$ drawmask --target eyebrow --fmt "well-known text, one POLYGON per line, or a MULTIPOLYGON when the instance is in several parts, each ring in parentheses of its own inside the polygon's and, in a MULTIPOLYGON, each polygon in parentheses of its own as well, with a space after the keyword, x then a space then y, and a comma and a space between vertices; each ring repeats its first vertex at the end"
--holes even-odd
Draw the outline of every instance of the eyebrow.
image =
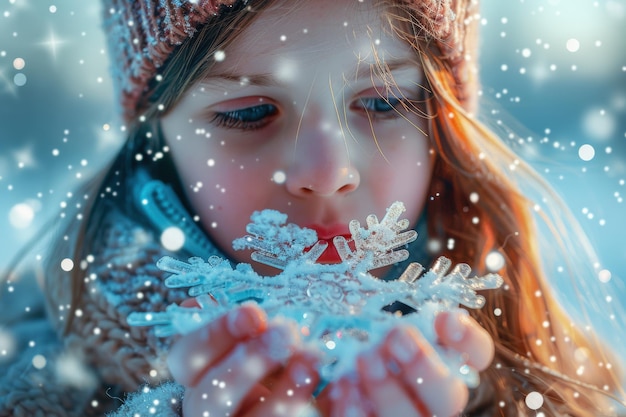
POLYGON ((380 71, 384 73, 390 73, 399 69, 412 68, 418 68, 418 65, 413 61, 406 59, 393 59, 386 61, 381 60, 370 63, 360 61, 357 68, 355 79, 358 79, 370 77, 380 71))
MULTIPOLYGON (((203 84, 211 84, 216 81, 226 81, 232 83, 240 84, 244 82, 248 85, 264 87, 281 85, 280 81, 272 73, 265 73, 245 75, 229 71, 225 71, 206 76, 201 82, 203 84)), ((358 62, 355 69, 355 80, 363 78, 370 78, 375 71, 379 69, 386 73, 390 73, 398 69, 411 68, 417 68, 417 64, 411 60, 403 59, 393 59, 393 60, 368 63, 361 61, 358 62)))
POLYGON ((248 75, 243 75, 232 72, 222 72, 215 74, 211 74, 205 77, 202 81, 202 83, 211 83, 216 80, 225 81, 240 84, 245 82, 246 85, 265 86, 274 86, 280 84, 274 75, 267 73, 248 75))

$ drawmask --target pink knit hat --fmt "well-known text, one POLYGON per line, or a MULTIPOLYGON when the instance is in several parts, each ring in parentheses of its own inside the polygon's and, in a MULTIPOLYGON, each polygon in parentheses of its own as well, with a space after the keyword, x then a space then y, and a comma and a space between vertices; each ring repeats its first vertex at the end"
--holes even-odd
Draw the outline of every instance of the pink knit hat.
MULTIPOLYGON (((228 8, 245 6, 251 0, 104 0, 104 28, 108 38, 114 83, 125 121, 133 125, 147 108, 146 95, 148 85, 177 46, 194 35, 201 25, 218 18, 228 8)), ((465 107, 472 110, 476 99, 477 86, 475 66, 476 36, 478 0, 402 0, 407 4, 417 9, 422 17, 419 24, 427 37, 433 40, 440 52, 440 57, 449 64, 457 83, 455 89, 456 96, 465 107)))

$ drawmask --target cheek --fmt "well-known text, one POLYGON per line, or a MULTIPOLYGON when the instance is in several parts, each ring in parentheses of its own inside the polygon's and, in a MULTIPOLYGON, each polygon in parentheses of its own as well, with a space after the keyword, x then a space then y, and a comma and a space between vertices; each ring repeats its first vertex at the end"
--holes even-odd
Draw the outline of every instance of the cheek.
POLYGON ((187 194, 194 211, 199 216, 202 226, 214 243, 232 257, 232 240, 245 235, 245 227, 249 220, 249 216, 254 210, 250 203, 257 198, 254 194, 256 190, 249 186, 249 174, 235 170, 219 169, 218 162, 209 170, 201 188, 187 194))
MULTIPOLYGON (((371 170, 371 181, 374 182, 380 196, 386 195, 391 202, 398 200, 402 201, 407 209, 407 218, 417 218, 425 201, 431 180, 432 164, 432 158, 429 152, 429 141, 423 136, 416 137, 414 131, 412 131, 413 136, 398 140, 386 144, 382 149, 387 160, 377 163, 371 170)), ((401 138, 403 132, 394 132, 401 138)))
MULTIPOLYGON (((262 183, 271 184, 271 174, 267 173, 269 161, 265 158, 254 155, 246 155, 231 149, 226 145, 221 145, 218 141, 206 142, 187 139, 186 143, 180 142, 171 146, 176 168, 187 194, 196 193, 204 199, 209 199, 212 205, 222 204, 240 204, 246 200, 248 196, 255 194, 255 190, 262 187, 262 183)), ((190 199, 194 199, 190 194, 190 199)))
MULTIPOLYGON (((266 208, 275 196, 280 187, 272 181, 272 172, 271 167, 274 162, 264 158, 239 158, 222 155, 216 158, 214 164, 210 167, 205 164, 201 173, 196 176, 201 177, 202 187, 194 192, 187 192, 190 201, 204 228, 216 244, 232 257, 237 255, 231 248, 233 239, 244 236, 246 232, 245 228, 250 220, 250 216, 254 211, 266 208)), ((191 183, 194 183, 191 176, 191 183)))
POLYGON ((255 168, 254 164, 248 164, 243 161, 236 161, 220 158, 215 160, 214 165, 210 167, 205 166, 201 173, 197 173, 199 187, 191 176, 189 187, 194 187, 195 192, 190 197, 195 209, 204 217, 211 219, 218 212, 228 213, 234 218, 239 211, 247 211, 247 217, 251 214, 250 206, 273 185, 267 178, 267 174, 255 168))

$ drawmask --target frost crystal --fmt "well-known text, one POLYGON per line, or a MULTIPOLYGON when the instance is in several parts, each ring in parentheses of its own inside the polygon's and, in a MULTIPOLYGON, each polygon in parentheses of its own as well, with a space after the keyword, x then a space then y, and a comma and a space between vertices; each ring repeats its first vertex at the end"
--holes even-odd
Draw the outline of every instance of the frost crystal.
POLYGON ((438 349, 452 370, 473 387, 478 383, 478 374, 466 365, 463 358, 446 351, 437 344, 433 324, 436 313, 457 308, 459 304, 472 308, 481 308, 486 300, 475 291, 499 288, 503 279, 496 274, 470 278, 471 267, 461 263, 451 270, 451 261, 441 256, 427 273, 419 263, 411 263, 397 280, 383 281, 370 274, 370 270, 405 260, 409 257, 408 251, 400 248, 418 238, 415 230, 405 231, 409 225, 408 219, 398 220, 405 207, 397 201, 388 210, 381 222, 373 215, 368 216, 365 229, 357 220, 350 221, 351 241, 339 236, 332 240, 343 262, 336 264, 321 264, 315 263, 329 244, 318 240, 315 231, 286 223, 287 216, 274 210, 255 211, 247 228, 248 235, 233 242, 234 249, 254 249, 251 259, 283 270, 275 277, 258 275, 249 264, 238 264, 234 269, 227 260, 215 256, 206 260, 195 257, 185 262, 164 256, 157 263, 158 268, 172 274, 164 281, 168 288, 189 288, 189 295, 195 298, 200 307, 185 307, 173 304, 163 312, 132 313, 127 321, 134 326, 155 326, 155 333, 161 337, 188 333, 206 324, 246 301, 255 301, 272 317, 288 318, 296 322, 304 341, 317 349, 323 356, 320 372, 325 380, 332 380, 354 368, 358 353, 381 341, 393 327, 404 324, 414 326, 438 349), (394 314, 383 309, 395 302, 400 302, 416 311, 411 314, 394 314))

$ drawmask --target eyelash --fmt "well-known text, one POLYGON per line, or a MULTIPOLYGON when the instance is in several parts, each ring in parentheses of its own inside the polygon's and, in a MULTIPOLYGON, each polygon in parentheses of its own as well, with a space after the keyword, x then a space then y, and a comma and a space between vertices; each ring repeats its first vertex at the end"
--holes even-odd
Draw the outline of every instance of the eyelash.
POLYGON ((255 106, 226 112, 216 112, 210 122, 214 124, 218 127, 229 129, 236 129, 246 131, 252 131, 260 129, 269 123, 278 113, 278 109, 273 104, 263 104, 255 106))
MULTIPOLYGON (((233 129, 245 131, 252 131, 260 129, 269 124, 278 115, 278 110, 276 106, 272 104, 262 104, 260 105, 224 112, 216 112, 210 121, 215 126, 227 129, 233 129)), ((392 118, 399 117, 397 110, 404 100, 394 98, 369 97, 360 99, 350 107, 381 118, 392 118), (382 105, 384 108, 378 107, 382 105)))
POLYGON ((394 118, 399 117, 398 111, 404 100, 398 99, 393 97, 389 98, 375 97, 366 97, 358 100, 357 103, 351 106, 353 109, 363 111, 376 117, 385 118, 394 118), (378 107, 380 105, 384 106, 384 110, 378 107))

